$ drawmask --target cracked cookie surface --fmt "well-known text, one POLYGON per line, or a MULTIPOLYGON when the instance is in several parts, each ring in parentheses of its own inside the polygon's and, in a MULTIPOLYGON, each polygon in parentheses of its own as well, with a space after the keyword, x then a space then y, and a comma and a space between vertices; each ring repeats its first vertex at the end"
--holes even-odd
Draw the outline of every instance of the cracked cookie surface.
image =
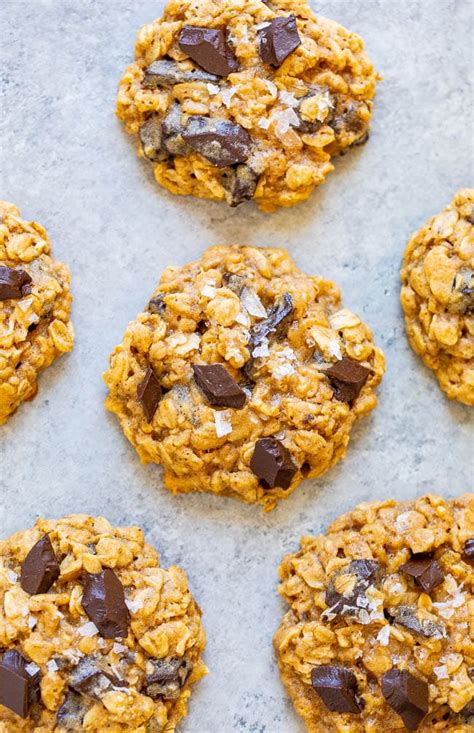
POLYGON ((232 497, 272 509, 279 499, 286 498, 304 478, 320 476, 345 455, 353 421, 371 411, 377 404, 375 390, 384 372, 384 355, 373 343, 371 331, 356 315, 341 306, 339 291, 335 284, 318 277, 303 274, 283 249, 236 246, 210 247, 196 263, 166 269, 146 309, 128 326, 123 341, 110 356, 110 365, 104 376, 109 392, 105 406, 119 417, 124 433, 137 450, 142 461, 163 464, 165 485, 174 493, 204 491, 232 497))
POLYGON ((296 709, 305 722, 309 733, 373 733, 403 731, 469 733, 474 723, 474 494, 467 494, 449 502, 433 494, 408 502, 365 503, 337 519, 322 536, 302 538, 300 551, 285 557, 280 568, 280 592, 289 607, 273 640, 281 676, 296 709))
POLYGON ((157 552, 144 541, 143 533, 138 527, 114 528, 105 518, 73 515, 60 520, 38 520, 32 529, 18 533, 0 543, 0 732, 7 733, 26 731, 65 733, 82 730, 97 733, 107 730, 141 733, 173 733, 181 717, 186 716, 192 685, 207 672, 201 657, 206 642, 200 611, 189 590, 185 572, 180 567, 161 568, 157 552))
POLYGON ((450 399, 454 399, 468 405, 474 405, 474 189, 461 189, 444 211, 431 218, 410 240, 405 252, 401 274, 401 301, 405 316, 406 331, 411 347, 435 373, 441 388, 450 399))
POLYGON ((71 297, 69 290, 70 277, 68 268, 52 259, 50 242, 44 229, 37 223, 23 220, 16 206, 6 202, 0 202, 0 425, 19 407, 22 401, 31 399, 36 395, 38 373, 49 365, 62 354, 72 349, 74 336, 70 319, 71 297))
POLYGON ((377 75, 359 37, 333 21, 315 16, 305 0, 281 0, 266 3, 256 0, 201 0, 197 2, 170 0, 162 17, 140 29, 135 50, 135 62, 126 69, 120 84, 116 111, 129 133, 138 136, 138 154, 152 162, 156 180, 173 193, 225 201, 233 207, 250 198, 267 212, 305 200, 333 169, 331 157, 367 139, 377 75))

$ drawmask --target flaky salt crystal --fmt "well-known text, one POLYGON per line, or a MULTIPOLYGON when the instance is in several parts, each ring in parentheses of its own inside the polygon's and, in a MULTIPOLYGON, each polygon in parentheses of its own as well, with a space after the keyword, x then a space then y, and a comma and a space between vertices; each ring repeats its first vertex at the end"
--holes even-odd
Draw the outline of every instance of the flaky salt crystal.
POLYGON ((388 646, 389 642, 390 634, 390 626, 387 624, 380 629, 376 637, 377 641, 383 646, 388 646))
POLYGON ((332 339, 329 343, 328 348, 330 355, 335 357, 336 359, 341 360, 342 358, 342 354, 340 345, 338 340, 334 339, 332 339))
POLYGON ((250 324, 250 320, 246 312, 240 311, 235 318, 235 321, 241 325, 248 327, 250 324))
POLYGON ((259 345, 252 350, 252 356, 256 358, 269 356, 270 353, 269 348, 269 344, 268 339, 264 337, 259 345))
POLYGON ((275 129, 277 136, 281 137, 290 130, 291 126, 299 126, 299 119, 298 117, 292 108, 287 108, 287 109, 280 111, 274 113, 274 116, 277 121, 276 127, 275 129))
POLYGON ((232 432, 232 425, 229 411, 214 411, 214 415, 215 429, 217 437, 222 437, 232 432))
POLYGON ((59 667, 55 660, 49 660, 47 664, 47 668, 49 673, 54 673, 58 671, 59 669, 59 667))
POLYGON ((266 310, 256 292, 252 288, 244 287, 241 293, 240 298, 242 304, 250 315, 259 318, 266 318, 267 314, 266 310))
POLYGON ((132 614, 142 609, 144 604, 142 600, 127 599, 126 598, 125 603, 127 607, 132 614))
POLYGON ((7 576, 11 583, 16 583, 18 579, 18 575, 14 571, 10 570, 7 571, 7 576))
POLYGON ((434 667, 434 672, 435 674, 438 679, 448 679, 449 677, 446 665, 439 665, 441 666, 434 667))
POLYGON ((293 94, 289 92, 285 91, 279 91, 279 98, 281 102, 289 107, 298 107, 299 102, 293 94))
POLYGON ((258 127, 259 127, 266 130, 270 128, 271 122, 271 118, 269 117, 261 117, 258 121, 258 127))
POLYGON ((78 628, 78 633, 82 636, 87 637, 91 637, 96 635, 99 633, 98 629, 94 623, 91 621, 86 623, 82 626, 78 628))
POLYGON ((203 296, 210 298, 214 298, 216 294, 216 288, 210 285, 206 285, 202 288, 201 292, 203 296))
POLYGON ((39 672, 40 671, 40 667, 33 662, 31 662, 25 666, 25 671, 29 674, 27 675, 33 676, 39 672))
POLYGON ((30 629, 34 629, 37 623, 37 619, 38 620, 35 616, 31 615, 30 615, 28 619, 28 625, 30 629))
POLYGON ((229 108, 231 103, 232 97, 236 94, 238 90, 237 87, 230 87, 222 90, 221 91, 221 97, 222 101, 226 108, 229 108))
POLYGON ((216 95, 219 93, 220 89, 220 87, 219 86, 214 84, 208 83, 206 85, 210 95, 216 95))

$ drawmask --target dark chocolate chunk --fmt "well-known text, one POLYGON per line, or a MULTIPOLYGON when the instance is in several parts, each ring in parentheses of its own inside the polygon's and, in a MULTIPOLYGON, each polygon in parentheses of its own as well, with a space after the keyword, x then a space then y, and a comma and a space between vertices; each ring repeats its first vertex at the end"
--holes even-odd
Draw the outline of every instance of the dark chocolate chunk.
POLYGON ((5 266, 0 266, 0 301, 4 301, 10 299, 20 299, 31 293, 31 287, 32 279, 28 273, 23 269, 16 269, 5 266))
POLYGON ((252 168, 245 164, 241 164, 234 169, 224 173, 222 177, 222 184, 226 191, 226 199, 230 206, 235 207, 239 205, 245 201, 253 198, 257 186, 259 175, 252 168))
POLYGON ((463 315, 469 315, 474 312, 474 271, 466 267, 461 268, 453 279, 452 288, 453 297, 448 306, 448 310, 463 315))
POLYGON ((301 39, 297 29, 296 18, 293 14, 289 16, 275 18, 266 26, 260 31, 260 56, 265 63, 278 67, 293 51, 301 45, 301 39))
POLYGON ((28 662, 22 654, 15 650, 4 652, 0 667, 0 704, 8 708, 21 717, 26 719, 32 705, 40 700, 40 671, 30 675, 26 669, 28 662))
POLYGON ((318 694, 325 705, 330 711, 340 713, 360 713, 363 708, 363 703, 357 694, 357 680, 353 672, 347 668, 342 666, 328 665, 320 665, 312 669, 311 674, 312 685, 314 689, 318 694))
POLYGON ((60 569, 50 539, 48 535, 44 535, 31 549, 22 564, 20 584, 24 591, 31 595, 47 593, 60 574, 60 569))
POLYGON ((349 402, 355 399, 361 391, 370 374, 370 370, 357 362, 347 357, 344 357, 332 365, 325 372, 329 379, 334 392, 335 398, 340 401, 349 402))
POLYGON ((250 330, 250 337, 249 344, 251 349, 262 344, 263 340, 271 336, 278 338, 283 338, 286 334, 294 308, 292 299, 290 293, 285 293, 279 301, 273 305, 268 312, 268 316, 250 330))
POLYGON ((226 41, 225 29, 216 29, 191 26, 184 26, 179 36, 179 48, 209 73, 224 77, 238 70, 238 63, 231 49, 226 41))
POLYGON ((155 413, 160 400, 162 396, 162 391, 160 383, 153 369, 149 367, 142 382, 139 384, 137 392, 137 397, 143 408, 147 421, 151 422, 155 413))
POLYGON ((154 115, 146 120, 139 130, 139 136, 145 157, 154 162, 165 159, 167 157, 162 148, 163 139, 161 118, 157 115, 154 115))
POLYGON ((464 545, 463 550, 462 558, 469 562, 474 561, 474 537, 466 541, 464 545))
POLYGON ((150 313, 156 314, 163 315, 166 309, 166 305, 164 301, 164 294, 160 293, 154 297, 149 301, 148 305, 148 309, 150 313))
POLYGON ((152 63, 145 71, 145 75, 142 83, 144 87, 151 89, 155 89, 161 86, 166 87, 172 86, 176 84, 192 82, 203 82, 214 83, 219 81, 219 77, 213 74, 207 73, 200 69, 184 70, 176 61, 169 59, 161 59, 152 63))
POLYGON ((272 488, 276 487, 286 489, 289 487, 294 476, 297 471, 297 467, 294 463, 290 453, 280 441, 272 437, 257 439, 252 457, 250 463, 250 467, 253 472, 264 484, 265 488, 272 488))
POLYGON ((416 730, 429 709, 429 697, 428 684, 424 681, 415 677, 406 670, 400 670, 393 668, 384 674, 382 681, 382 692, 388 704, 401 718, 405 726, 409 730, 416 730))
POLYGON ((88 710, 88 705, 86 700, 79 694, 72 690, 68 690, 63 703, 58 711, 56 721, 58 725, 70 732, 82 730, 83 720, 88 710))
POLYGON ((399 624, 419 635, 429 638, 440 639, 446 637, 446 630, 443 622, 436 622, 430 619, 420 619, 417 615, 417 606, 400 605, 394 608, 390 609, 391 616, 394 622, 399 624))
POLYGON ((376 560, 368 559, 358 559, 350 562, 348 566, 336 572, 331 578, 326 592, 325 599, 329 612, 344 616, 359 616, 362 611, 366 613, 364 604, 358 605, 358 601, 365 598, 365 592, 367 588, 378 580, 380 573, 380 565, 376 560))
POLYGON ((461 709, 460 714, 463 718, 467 719, 470 723, 474 723, 474 699, 473 699, 469 702, 461 709))
POLYGON ((186 143, 194 150, 199 153, 217 167, 221 168, 245 162, 251 154, 251 139, 247 131, 239 125, 228 120, 220 119, 215 119, 208 117, 195 115, 190 117, 187 126, 183 132, 183 137, 186 143))
POLYGON ((430 593, 434 588, 443 582, 444 578, 444 574, 438 562, 431 558, 424 556, 413 556, 410 561, 400 566, 400 571, 414 578, 416 584, 422 588, 426 593, 430 593))
POLYGON ((79 693, 86 695, 100 701, 104 695, 115 687, 128 687, 127 682, 120 680, 114 675, 100 666, 100 658, 96 655, 91 655, 81 659, 70 675, 69 682, 70 687, 79 693))
POLYGON ((362 136, 366 129, 366 122, 359 116, 359 110, 361 105, 350 102, 345 109, 337 113, 329 123, 330 126, 337 135, 344 134, 354 134, 362 136))
POLYGON ((97 627, 101 636, 108 639, 124 638, 128 637, 128 629, 130 621, 130 614, 125 602, 123 586, 111 568, 106 568, 97 574, 85 573, 82 605, 88 617, 97 627))
POLYGON ((240 296, 242 290, 246 283, 246 279, 244 276, 228 272, 223 274, 223 285, 239 296, 240 296))
POLYGON ((154 668, 152 673, 146 676, 142 692, 146 695, 154 700, 161 698, 169 700, 178 698, 181 690, 192 672, 192 665, 185 658, 169 658, 171 659, 150 660, 154 668))
POLYGON ((212 365, 193 365, 194 377, 197 384, 204 394, 206 399, 210 405, 220 407, 231 407, 240 409, 244 406, 246 399, 246 395, 237 383, 222 364, 217 363, 212 365))
POLYGON ((174 102, 163 119, 162 125, 163 141, 163 147, 166 152, 175 156, 183 156, 190 152, 190 148, 184 140, 183 135, 184 128, 181 122, 182 111, 179 103, 174 102))

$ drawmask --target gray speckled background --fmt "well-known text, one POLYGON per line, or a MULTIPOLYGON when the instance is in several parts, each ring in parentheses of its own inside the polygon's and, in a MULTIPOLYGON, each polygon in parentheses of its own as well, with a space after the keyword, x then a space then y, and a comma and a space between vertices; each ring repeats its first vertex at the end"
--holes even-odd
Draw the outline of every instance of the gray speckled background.
POLYGON ((42 375, 39 397, 22 407, 0 432, 0 523, 2 536, 31 524, 39 514, 57 516, 72 512, 103 513, 115 523, 140 523, 166 563, 178 562, 188 570, 195 595, 203 609, 208 638, 206 658, 211 674, 195 689, 189 718, 180 726, 184 733, 301 733, 302 728, 285 697, 272 656, 271 639, 283 609, 276 592, 278 562, 284 553, 294 549, 301 534, 321 530, 339 513, 366 499, 404 498, 434 489, 449 497, 472 488, 472 411, 445 399, 432 376, 411 352, 405 339, 398 299, 399 260, 409 234, 450 200, 456 188, 473 184, 473 6, 470 0, 328 0, 313 5, 320 14, 332 17, 360 34, 384 79, 377 95, 370 143, 339 160, 336 171, 306 204, 271 215, 261 214, 250 204, 233 211, 222 205, 173 197, 153 184, 151 171, 136 159, 133 145, 113 115, 116 86, 123 67, 131 60, 136 29, 160 14, 163 3, 150 0, 3 0, 0 16, 1 197, 17 203, 24 216, 45 224, 53 242, 55 256, 72 266, 76 349, 42 375), (101 377, 110 350, 121 338, 124 328, 146 302, 164 266, 194 260, 206 245, 220 242, 286 246, 302 268, 339 282, 346 303, 370 324, 387 357, 388 370, 380 392, 380 407, 355 428, 347 458, 321 480, 308 482, 269 516, 230 500, 201 496, 174 498, 162 488, 159 468, 141 466, 114 419, 101 407, 105 392, 101 377))

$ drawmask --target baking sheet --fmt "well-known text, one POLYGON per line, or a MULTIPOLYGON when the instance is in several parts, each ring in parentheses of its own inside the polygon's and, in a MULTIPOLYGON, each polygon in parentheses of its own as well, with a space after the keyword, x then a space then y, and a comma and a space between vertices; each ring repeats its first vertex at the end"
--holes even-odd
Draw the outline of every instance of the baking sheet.
POLYGON ((433 490, 450 497, 472 488, 472 410, 445 400, 432 375, 411 352, 405 339, 398 299, 400 258, 409 234, 448 203, 457 188, 473 184, 473 56, 473 8, 470 0, 333 0, 312 5, 318 11, 359 33, 385 81, 379 85, 369 143, 338 160, 336 170, 306 204, 267 216, 249 204, 234 210, 220 204, 173 197, 154 184, 150 167, 136 159, 133 144, 114 117, 115 88, 123 68, 131 59, 136 30, 160 14, 164 2, 115 0, 4 0, 0 14, 1 197, 16 203, 25 218, 38 220, 49 230, 55 256, 72 267, 76 348, 43 374, 38 398, 22 407, 0 431, 0 524, 2 536, 31 525, 38 515, 59 516, 72 512, 103 514, 116 524, 139 523, 159 550, 164 564, 179 563, 187 569, 193 591, 203 609, 208 638, 206 658, 211 674, 194 690, 189 717, 181 726, 182 733, 302 733, 303 728, 286 699, 272 655, 271 639, 284 608, 276 593, 278 563, 284 553, 294 550, 301 534, 320 531, 341 512, 364 500, 401 499, 433 490), (320 480, 307 481, 270 515, 228 499, 201 496, 173 497, 161 487, 160 468, 142 467, 115 420, 101 407, 106 392, 100 377, 112 347, 120 341, 126 325, 146 303, 164 266, 196 259, 205 247, 218 242, 286 246, 301 268, 335 280, 342 288, 345 304, 370 324, 387 357, 388 371, 379 391, 380 407, 354 429, 347 459, 320 480))

